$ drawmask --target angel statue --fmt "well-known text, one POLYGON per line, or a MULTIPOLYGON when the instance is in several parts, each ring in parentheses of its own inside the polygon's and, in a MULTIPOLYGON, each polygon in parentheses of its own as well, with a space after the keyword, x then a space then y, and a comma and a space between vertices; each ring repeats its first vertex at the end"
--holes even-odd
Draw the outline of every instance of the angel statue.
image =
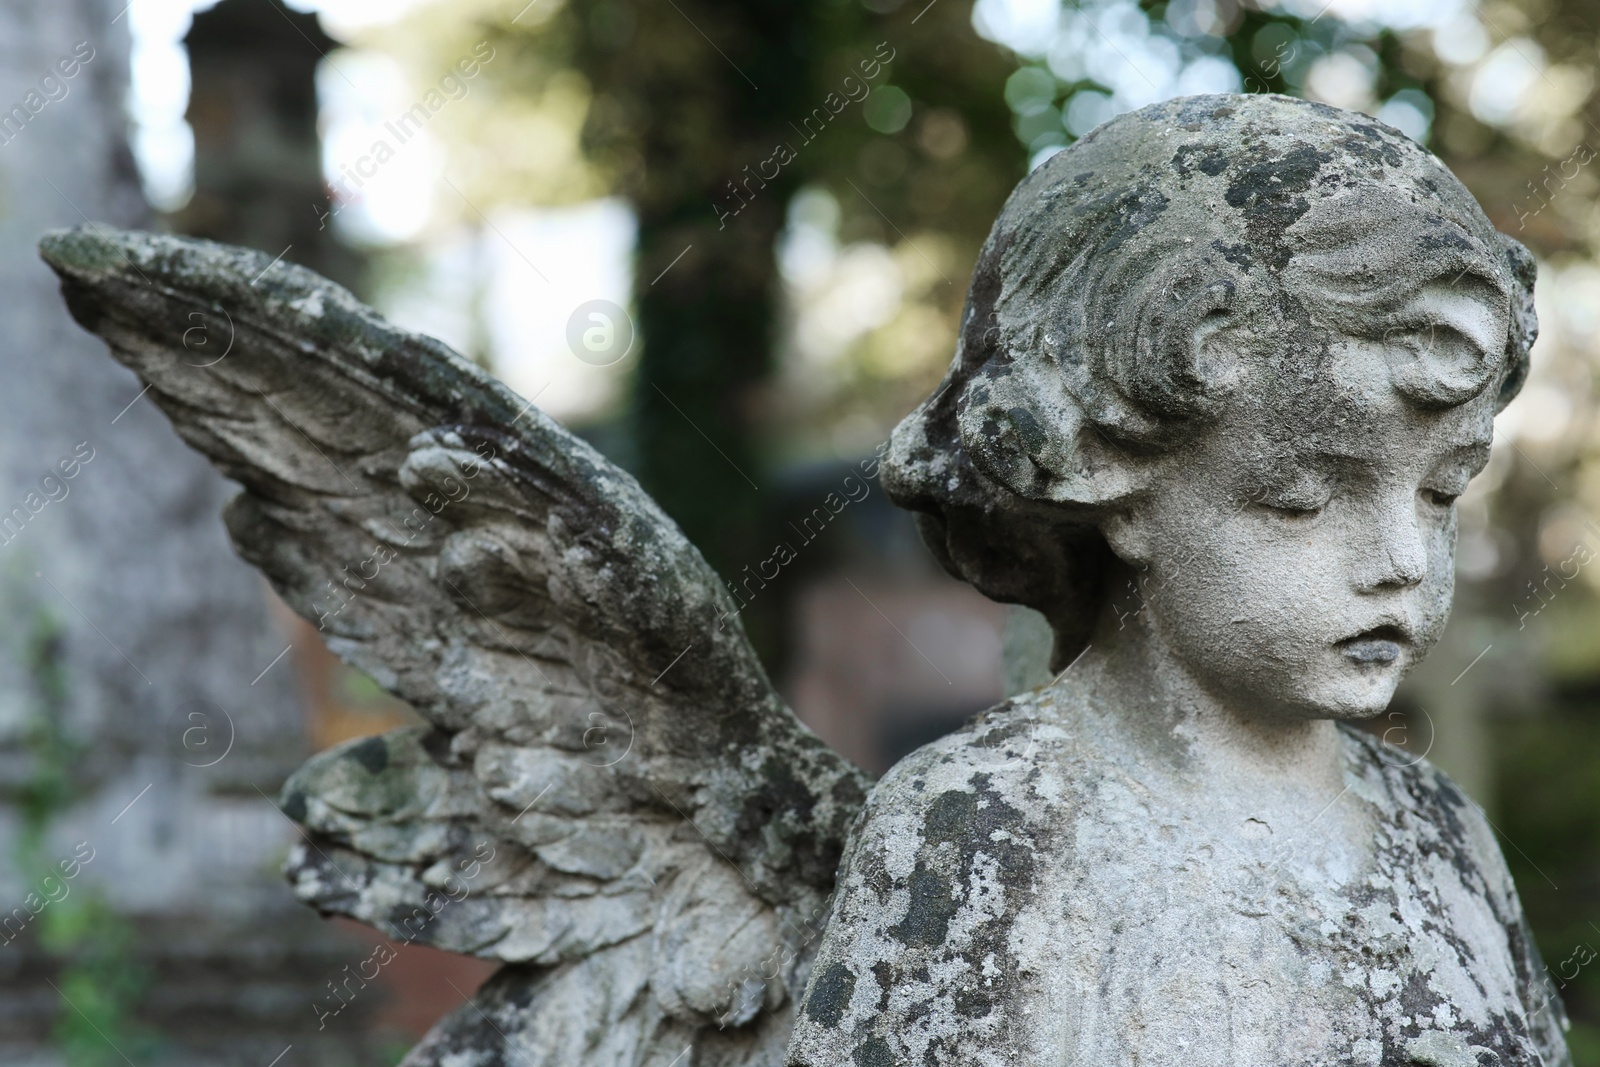
POLYGON ((874 784, 800 725, 760 668, 719 577, 631 477, 443 344, 397 329, 312 272, 204 241, 82 228, 44 238, 71 312, 142 379, 182 436, 244 488, 224 516, 237 548, 340 655, 417 709, 428 723, 322 752, 284 785, 281 807, 306 830, 286 869, 301 901, 400 938, 505 964, 409 1054, 407 1067, 803 1067, 1157 1065, 1525 1067, 1568 1064, 1564 1016, 1485 816, 1438 771, 1348 725, 1379 714, 1443 628, 1452 595, 1456 498, 1487 461, 1495 415, 1519 390, 1535 333, 1532 260, 1429 152, 1373 118, 1287 97, 1214 95, 1176 99, 1115 118, 1035 169, 1009 198, 977 262, 954 361, 940 389, 896 429, 881 477, 946 569, 995 599, 1037 608, 1054 629, 1053 678, 912 754, 874 784), (198 322, 211 332, 217 357, 184 342, 198 322))

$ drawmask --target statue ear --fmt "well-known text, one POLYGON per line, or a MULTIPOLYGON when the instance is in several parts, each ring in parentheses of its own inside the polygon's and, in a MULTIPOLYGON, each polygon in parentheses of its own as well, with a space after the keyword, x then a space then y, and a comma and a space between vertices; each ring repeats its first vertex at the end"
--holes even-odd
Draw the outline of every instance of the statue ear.
POLYGON ((1047 360, 1042 368, 1011 363, 998 374, 976 378, 961 399, 958 423, 963 444, 981 473, 1020 496, 1039 502, 1096 507, 1136 494, 1147 481, 1148 459, 1110 440, 1086 418, 1077 400, 1066 390, 1060 376, 1047 360))
POLYGON ((1503 234, 1497 234, 1505 252, 1512 281, 1512 295, 1510 305, 1512 320, 1511 336, 1508 340, 1505 376, 1497 399, 1496 412, 1503 410, 1521 389, 1529 371, 1529 352, 1539 330, 1534 300, 1534 291, 1537 269, 1533 256, 1520 242, 1503 234))
POLYGON ((1146 517, 1147 513, 1142 500, 1136 498, 1106 514, 1098 524, 1100 531, 1112 553, 1125 563, 1137 567, 1148 562, 1153 538, 1146 517))

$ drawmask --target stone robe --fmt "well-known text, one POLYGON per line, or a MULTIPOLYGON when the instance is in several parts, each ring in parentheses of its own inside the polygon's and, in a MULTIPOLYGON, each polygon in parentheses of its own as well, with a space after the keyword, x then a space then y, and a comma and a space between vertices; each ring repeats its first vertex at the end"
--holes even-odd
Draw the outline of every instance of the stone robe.
POLYGON ((1021 696, 901 762, 877 787, 849 846, 831 922, 819 950, 788 1058, 797 1067, 962 1065, 966 1067, 1197 1067, 1409 1067, 1567 1065, 1562 1007, 1532 939, 1494 836, 1482 812, 1435 768, 1353 730, 1341 727, 1345 789, 1321 816, 1300 827, 1251 818, 1228 831, 1205 805, 1169 797, 1040 692, 1021 696), (1326 847, 1324 831, 1357 827, 1355 850, 1326 847))

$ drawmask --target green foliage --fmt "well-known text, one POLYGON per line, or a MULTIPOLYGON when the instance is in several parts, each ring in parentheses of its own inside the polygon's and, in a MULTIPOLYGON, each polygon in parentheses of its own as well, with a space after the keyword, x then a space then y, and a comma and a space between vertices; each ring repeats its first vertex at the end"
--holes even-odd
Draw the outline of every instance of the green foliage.
MULTIPOLYGON (((1600 703, 1591 696, 1533 717, 1499 720, 1495 731, 1501 844, 1547 964, 1555 974, 1580 945, 1600 951, 1600 853, 1595 848, 1600 835, 1600 779, 1593 771, 1600 761, 1600 703)), ((1600 963, 1599 959, 1579 968, 1560 994, 1574 1023, 1570 1041, 1576 1065, 1600 1065, 1600 963)))
MULTIPOLYGON (((138 941, 133 923, 113 910, 102 893, 85 885, 66 881, 68 892, 44 907, 24 937, 36 937, 42 950, 61 966, 54 979, 62 1000, 53 1033, 67 1067, 105 1067, 126 1062, 124 1056, 148 1055, 159 1046, 154 1033, 134 1022, 134 1014, 148 984, 148 975, 137 963, 138 941)), ((35 604, 26 636, 26 657, 37 702, 24 732, 24 747, 32 759, 30 772, 17 793, 21 823, 12 859, 29 886, 39 887, 48 876, 61 886, 60 870, 48 844, 52 824, 78 794, 73 770, 87 747, 65 731, 69 683, 63 667, 63 630, 58 619, 35 604)))
POLYGON ((53 1034, 68 1067, 107 1067, 127 1061, 122 1057, 147 1060, 160 1048, 157 1036, 133 1018, 149 981, 148 969, 138 965, 138 941, 133 923, 113 910, 102 895, 80 889, 64 900, 47 908, 41 917, 44 924, 40 940, 48 952, 64 962, 57 981, 64 1003, 53 1034))
POLYGON ((1596 1064, 1600 1064, 1600 1026, 1584 1022, 1574 1021, 1567 1035, 1568 1044, 1575 1067, 1591 1067, 1596 1064))
POLYGON ((55 813, 69 805, 73 791, 71 769, 85 748, 68 738, 64 725, 68 684, 62 664, 62 642, 65 636, 58 620, 42 608, 35 608, 26 637, 25 664, 34 683, 37 704, 24 729, 24 747, 33 757, 31 772, 19 788, 18 807, 22 820, 18 846, 19 869, 29 871, 39 868, 44 835, 55 813))
POLYGON ((388 1067, 397 1067, 409 1052, 411 1047, 409 1042, 403 1041, 390 1041, 383 1044, 377 1054, 378 1061, 388 1067))

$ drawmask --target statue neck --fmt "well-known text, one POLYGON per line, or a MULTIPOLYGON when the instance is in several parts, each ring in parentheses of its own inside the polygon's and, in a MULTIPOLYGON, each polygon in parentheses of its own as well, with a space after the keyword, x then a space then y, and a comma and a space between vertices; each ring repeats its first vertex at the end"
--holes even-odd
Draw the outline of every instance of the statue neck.
POLYGON ((1342 790, 1343 746, 1335 722, 1244 706, 1211 689, 1185 667, 1146 612, 1120 612, 1108 604, 1085 651, 1051 684, 1060 701, 1096 732, 1096 741, 1134 767, 1172 774, 1175 784, 1212 792, 1231 789, 1263 801, 1278 792, 1284 802, 1322 804, 1342 790))

